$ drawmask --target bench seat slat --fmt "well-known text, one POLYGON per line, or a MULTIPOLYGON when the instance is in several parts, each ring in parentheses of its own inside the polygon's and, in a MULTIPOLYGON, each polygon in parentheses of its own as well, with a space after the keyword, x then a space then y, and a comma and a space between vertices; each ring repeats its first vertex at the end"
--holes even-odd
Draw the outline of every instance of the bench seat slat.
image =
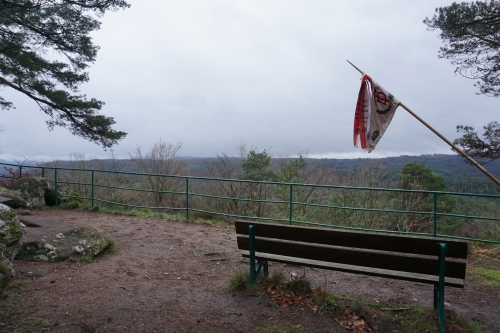
POLYGON ((260 236, 270 238, 290 240, 327 245, 353 247, 384 251, 407 253, 426 255, 436 255, 437 243, 444 242, 448 243, 447 257, 467 259, 467 242, 440 238, 403 235, 386 234, 373 232, 366 232, 321 228, 283 225, 240 220, 235 222, 236 234, 248 235, 248 225, 252 224, 256 226, 256 236, 260 236))
MULTIPOLYGON (((437 283, 439 279, 439 276, 395 271, 375 268, 343 264, 314 260, 290 257, 272 254, 256 252, 256 259, 259 259, 288 264, 340 271, 344 272, 360 274, 379 277, 392 278, 420 283, 433 284, 437 283)), ((464 288, 464 279, 452 278, 447 277, 445 280, 445 286, 460 288, 464 288)), ((243 251, 242 257, 249 258, 249 251, 243 251)))
MULTIPOLYGON (((358 249, 341 248, 324 245, 302 243, 302 242, 289 241, 256 237, 257 245, 257 251, 265 253, 312 260, 317 260, 334 263, 345 264, 376 268, 394 271, 431 275, 435 274, 438 262, 437 258, 429 258, 392 253, 383 253, 358 249)), ((465 279, 466 265, 464 262, 446 261, 446 276, 454 278, 465 279)), ((249 240, 248 236, 238 235, 237 240, 239 249, 244 250, 249 250, 249 240)))

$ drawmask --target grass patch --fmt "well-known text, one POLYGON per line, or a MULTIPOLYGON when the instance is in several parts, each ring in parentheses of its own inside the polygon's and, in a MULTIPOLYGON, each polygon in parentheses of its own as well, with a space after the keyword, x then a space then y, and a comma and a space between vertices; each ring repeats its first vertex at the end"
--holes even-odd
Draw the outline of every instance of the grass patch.
POLYGON ((305 276, 301 276, 303 277, 293 278, 288 281, 283 285, 283 289, 289 292, 294 296, 303 296, 308 294, 312 292, 312 289, 310 281, 305 278, 305 276))
POLYGON ((73 210, 71 209, 76 209, 80 208, 80 206, 79 202, 75 201, 67 201, 69 202, 65 202, 59 205, 58 207, 62 209, 68 209, 73 210))
MULTIPOLYGON (((405 304, 394 304, 391 306, 387 304, 365 301, 354 299, 348 304, 344 304, 341 310, 342 314, 339 321, 343 326, 349 329, 357 329, 368 326, 378 332, 400 332, 415 333, 420 332, 439 333, 438 318, 436 310, 429 308, 405 304)), ((485 328, 480 326, 471 320, 450 310, 445 310, 445 314, 446 332, 461 333, 477 333, 488 332, 485 328)))
POLYGON ((66 209, 75 209, 88 210, 105 213, 120 215, 136 216, 146 218, 156 218, 176 222, 185 222, 199 224, 212 225, 220 227, 231 227, 231 225, 224 221, 220 220, 214 218, 214 214, 206 214, 201 216, 206 216, 206 220, 200 216, 196 215, 196 218, 186 219, 185 214, 170 214, 168 213, 155 211, 147 208, 133 208, 122 206, 115 204, 106 204, 106 205, 90 207, 89 203, 68 202, 58 206, 59 208, 66 209))
POLYGON ((312 289, 312 296, 314 304, 315 304, 321 308, 319 309, 323 312, 325 307, 330 306, 334 308, 339 306, 338 301, 337 301, 340 297, 329 290, 326 287, 318 286, 316 288, 312 289))
POLYGON ((40 325, 42 325, 44 320, 43 318, 35 317, 27 307, 21 294, 20 294, 29 282, 14 280, 0 295, 0 324, 0 333, 21 332, 35 332, 40 331, 40 325))
POLYGON ((500 269, 487 269, 480 267, 476 268, 471 268, 470 272, 475 275, 479 277, 482 284, 486 286, 495 287, 500 287, 500 269))
POLYGON ((237 271, 228 278, 229 286, 230 290, 235 291, 240 291, 255 292, 258 285, 259 284, 256 284, 250 285, 249 280, 249 272, 247 272, 237 271))

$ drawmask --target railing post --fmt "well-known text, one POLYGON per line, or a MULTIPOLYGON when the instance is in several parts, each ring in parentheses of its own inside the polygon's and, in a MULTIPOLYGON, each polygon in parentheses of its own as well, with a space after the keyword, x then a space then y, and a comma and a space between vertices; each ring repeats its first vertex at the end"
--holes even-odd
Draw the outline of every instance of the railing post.
POLYGON ((57 181, 58 179, 57 174, 57 170, 59 169, 55 168, 54 171, 54 175, 55 191, 55 206, 58 206, 58 188, 57 181))
POLYGON ((292 225, 293 211, 293 184, 290 184, 289 193, 289 224, 292 225))
POLYGON ((186 220, 190 219, 189 218, 189 178, 186 177, 186 220))
POLYGON ((41 175, 43 179, 45 176, 45 169, 46 168, 42 167, 42 174, 41 175))
POLYGON ((19 179, 23 178, 22 177, 22 167, 20 164, 19 169, 19 179))
POLYGON ((94 170, 92 170, 91 173, 91 206, 94 207, 94 170))
POLYGON ((433 217, 434 223, 433 234, 435 238, 437 234, 437 194, 435 191, 433 194, 433 217))

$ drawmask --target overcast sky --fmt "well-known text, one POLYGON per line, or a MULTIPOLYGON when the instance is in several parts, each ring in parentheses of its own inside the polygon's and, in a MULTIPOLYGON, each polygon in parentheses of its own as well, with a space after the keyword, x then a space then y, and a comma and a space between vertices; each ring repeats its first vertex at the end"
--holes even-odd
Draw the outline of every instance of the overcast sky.
MULTIPOLYGON (((426 121, 451 140, 457 138, 456 125, 465 124, 480 129, 490 121, 498 120, 497 99, 477 95, 473 81, 454 74, 454 66, 447 60, 438 58, 438 50, 442 44, 437 32, 428 31, 422 20, 433 15, 436 7, 450 5, 452 1, 434 0, 408 1, 392 0, 309 1, 281 0, 268 1, 204 0, 195 1, 131 0, 129 9, 106 13, 101 29, 92 35, 95 43, 101 47, 96 61, 90 68, 90 81, 81 87, 82 94, 105 101, 102 113, 115 118, 115 129, 127 132, 127 137, 114 147, 115 155, 125 158, 138 144, 146 151, 161 137, 170 143, 183 142, 179 155, 207 157, 223 152, 235 154, 237 145, 244 143, 262 150, 272 147, 272 152, 293 155, 308 150, 311 157, 349 158, 354 157, 378 157, 452 152, 445 143, 400 107, 375 151, 369 154, 353 147, 352 138, 354 113, 361 75, 347 63, 347 58, 371 76, 426 121)), ((50 132, 45 125, 47 117, 34 102, 5 87, 0 94, 17 105, 16 110, 0 111, 4 131, 0 138, 0 160, 35 156, 40 159, 67 158, 71 152, 83 153, 88 156, 107 157, 109 153, 60 127, 50 132)))

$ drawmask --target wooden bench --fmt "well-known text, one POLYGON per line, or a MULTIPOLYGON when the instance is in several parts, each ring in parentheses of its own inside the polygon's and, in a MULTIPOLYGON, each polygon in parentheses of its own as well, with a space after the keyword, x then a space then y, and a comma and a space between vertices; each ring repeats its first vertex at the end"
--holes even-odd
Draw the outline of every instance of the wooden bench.
POLYGON ((246 221, 237 221, 235 225, 237 236, 238 249, 244 250, 242 256, 250 259, 250 284, 255 283, 261 270, 268 276, 268 261, 382 277, 434 285, 434 307, 438 312, 439 323, 441 332, 445 332, 444 315, 444 286, 463 288, 466 270, 466 263, 457 259, 467 259, 468 242, 432 237, 423 237, 371 232, 352 231, 284 225, 246 221))

